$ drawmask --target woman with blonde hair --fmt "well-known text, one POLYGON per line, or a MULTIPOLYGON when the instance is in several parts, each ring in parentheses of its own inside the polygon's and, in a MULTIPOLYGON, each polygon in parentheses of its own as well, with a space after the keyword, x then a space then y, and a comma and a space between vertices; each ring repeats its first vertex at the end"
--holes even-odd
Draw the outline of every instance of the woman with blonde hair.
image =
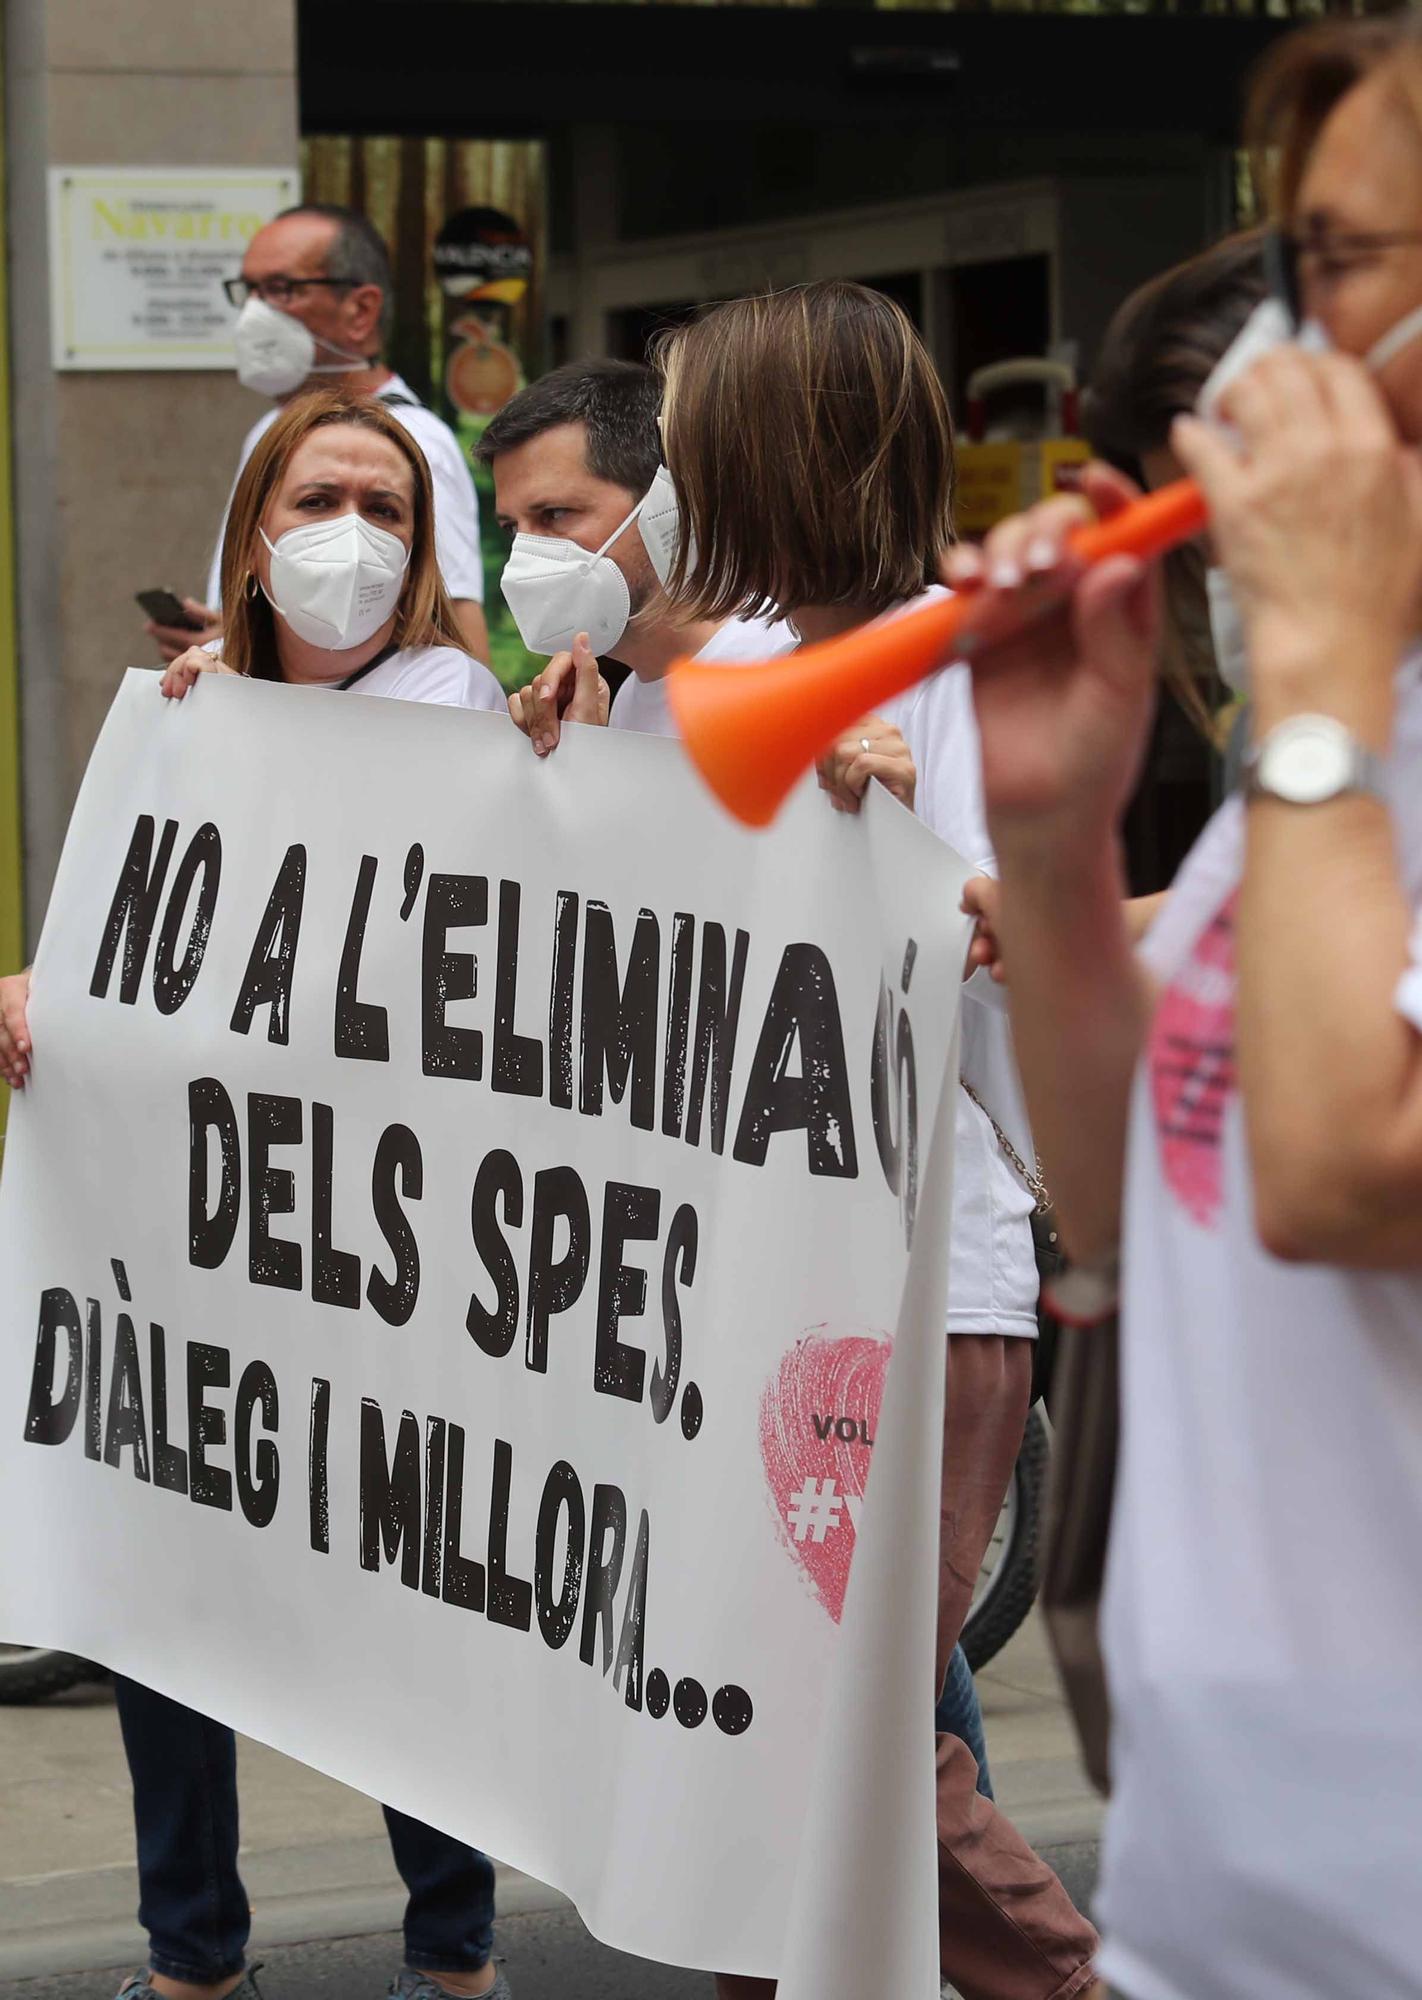
MULTIPOLYGON (((933 589, 952 536, 953 439, 946 399, 930 357, 901 309, 859 284, 828 281, 721 305, 662 341, 663 437, 682 522, 667 589, 687 618, 726 619, 777 606, 804 640, 813 642, 899 612, 933 589)), ((993 1121, 1016 1133, 1018 1152, 1030 1159, 1031 1138, 1022 1127, 1005 1017, 974 985, 964 1010, 963 1073, 974 1094, 958 1091, 939 1601, 939 1675, 945 1675, 1021 1441, 1029 1399, 1037 1285, 1029 1218, 1034 1200, 1008 1161, 993 1121)), ((1072 2000, 1095 1989, 1095 1935, 1053 1875, 977 1787, 974 1758, 958 1737, 941 1736, 938 1756, 941 1968, 966 2000, 1072 2000)), ((994 867, 981 812, 978 745, 967 669, 950 666, 881 711, 906 739, 918 774, 915 811, 974 866, 994 867)), ((722 1978, 724 1997, 773 1992, 770 1982, 722 1978)), ((850 762, 863 751, 852 738, 832 754, 850 762)))
MULTIPOLYGON (((504 712, 504 697, 491 672, 465 654, 435 560, 431 478, 417 443, 378 403, 323 392, 293 402, 265 435, 240 475, 221 555, 225 627, 214 651, 192 647, 164 670, 162 692, 179 699, 207 672, 504 712)), ((236 1744, 232 1730, 138 1683, 115 1676, 116 1703, 133 1785, 143 1924, 150 1939, 149 1966, 124 1982, 121 2000, 261 2000, 254 1970, 244 1960, 252 1915, 239 1873, 236 1744)), ((404 1926, 405 1960, 389 1991, 400 2000, 508 2000, 509 1984, 493 1962, 494 1868, 487 1855, 387 1807, 385 1815, 392 1853, 409 1894, 404 1926)), ((25 972, 0 982, 0 1009, 10 1024, 0 1038, 0 1073, 17 1089, 29 1070, 25 972)))
POLYGON ((1298 331, 1228 382, 1217 403, 1227 434, 1188 418, 1175 423, 1172 450, 1205 489, 1213 548, 1238 604, 1253 726, 1242 786, 1204 830, 1138 960, 1122 924, 1119 818, 1138 771, 1150 711, 1158 624, 1157 577, 1131 557, 1080 574, 1062 545, 1084 515, 1115 513, 1132 489, 1103 466, 1087 472, 1082 499, 1054 502, 1010 523, 950 570, 956 584, 1007 596, 1029 577, 1064 606, 974 665, 988 813, 1003 868, 1001 917, 1022 1070, 1085 1308, 1091 1288, 1105 1313, 1121 1272, 1122 1440, 1102 1630, 1113 1704, 1112 1799, 1102 1856, 1103 1969, 1129 2000, 1411 2000, 1421 1986, 1414 1915, 1422 1858, 1422 799, 1422 34, 1402 17, 1313 27, 1275 45, 1255 86, 1251 122, 1271 189, 1278 296, 1298 331))
POLYGON ((224 629, 213 649, 189 648, 164 673, 163 692, 180 698, 205 670, 433 702, 503 712, 505 697, 490 670, 467 656, 435 556, 432 485, 426 461, 409 432, 376 401, 323 392, 296 399, 265 433, 243 470, 230 506, 221 559, 224 629))

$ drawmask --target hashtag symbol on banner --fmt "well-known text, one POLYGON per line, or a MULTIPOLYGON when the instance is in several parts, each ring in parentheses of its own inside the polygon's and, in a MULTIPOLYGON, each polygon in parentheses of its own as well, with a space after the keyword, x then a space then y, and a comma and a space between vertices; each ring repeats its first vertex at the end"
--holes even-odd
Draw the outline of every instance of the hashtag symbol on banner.
POLYGON ((810 1539, 823 1544, 829 1531, 840 1528, 844 1501, 837 1496, 834 1477, 821 1481, 809 1477, 800 1490, 791 1496, 787 1512, 787 1521, 796 1541, 802 1543, 810 1539))

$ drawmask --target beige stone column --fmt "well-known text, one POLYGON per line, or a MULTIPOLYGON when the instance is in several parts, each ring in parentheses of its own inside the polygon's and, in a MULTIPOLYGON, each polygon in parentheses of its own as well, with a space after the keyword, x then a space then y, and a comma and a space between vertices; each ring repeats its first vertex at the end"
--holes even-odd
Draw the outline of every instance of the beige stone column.
POLYGON ((50 363, 46 186, 48 166, 294 166, 297 158, 295 0, 246 0, 226 7, 207 0, 5 0, 5 93, 14 397, 15 504, 27 928, 34 944, 76 787, 117 681, 127 666, 153 663, 133 591, 158 584, 200 595, 242 435, 262 405, 226 374, 211 371, 56 373, 50 363))

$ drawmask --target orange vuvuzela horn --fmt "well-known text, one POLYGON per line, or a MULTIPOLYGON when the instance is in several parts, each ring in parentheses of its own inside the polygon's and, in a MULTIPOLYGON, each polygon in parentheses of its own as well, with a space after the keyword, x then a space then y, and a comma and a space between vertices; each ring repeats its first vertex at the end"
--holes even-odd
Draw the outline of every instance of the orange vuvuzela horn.
MULTIPOLYGON (((671 669, 668 688, 672 711, 686 749, 711 790, 733 815, 754 827, 768 824, 800 775, 847 727, 952 658, 983 651, 1008 634, 999 605, 991 634, 974 629, 984 601, 977 592, 937 599, 899 617, 866 626, 779 660, 731 669, 684 660, 671 669)), ((1198 534, 1207 522, 1204 501, 1194 481, 1180 480, 1131 504, 1108 519, 1083 527, 1068 540, 1071 551, 1085 566, 1122 553, 1152 559, 1198 534)), ((1028 586, 1023 591, 1020 629, 1057 601, 1028 586)))

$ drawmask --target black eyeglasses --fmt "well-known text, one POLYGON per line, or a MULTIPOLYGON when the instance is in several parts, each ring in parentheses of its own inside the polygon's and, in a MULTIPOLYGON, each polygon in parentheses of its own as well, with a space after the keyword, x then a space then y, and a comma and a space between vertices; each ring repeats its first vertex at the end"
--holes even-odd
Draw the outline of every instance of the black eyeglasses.
POLYGON ((1422 231, 1372 232, 1317 230, 1296 234, 1276 227, 1265 232, 1264 251, 1265 268, 1271 292, 1285 307, 1297 327, 1303 320, 1302 266, 1306 258, 1325 276, 1340 277, 1373 256, 1390 249, 1422 246, 1422 231))
POLYGON ((260 297, 264 302, 280 307, 289 304, 299 291, 310 286, 323 286, 350 290, 352 281, 321 277, 294 278, 281 275, 275 275, 252 282, 241 276, 224 281, 223 288, 230 305, 239 309, 253 296, 260 297))

